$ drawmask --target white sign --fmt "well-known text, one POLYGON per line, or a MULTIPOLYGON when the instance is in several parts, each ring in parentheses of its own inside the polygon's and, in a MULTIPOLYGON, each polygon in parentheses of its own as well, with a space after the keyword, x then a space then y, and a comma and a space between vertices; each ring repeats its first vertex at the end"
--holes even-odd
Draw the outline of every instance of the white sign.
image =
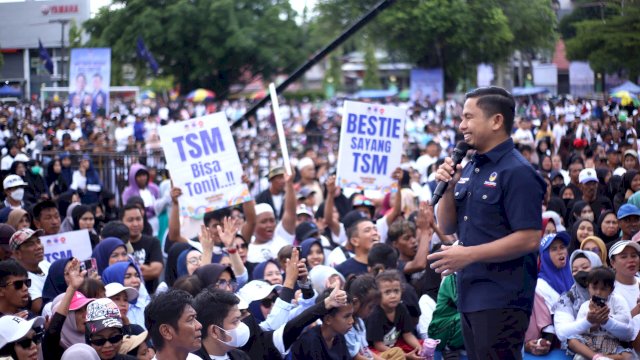
POLYGON ((251 199, 248 188, 241 180, 243 170, 229 126, 228 121, 224 113, 220 112, 214 114, 161 126, 159 133, 166 160, 174 186, 181 187, 183 194, 179 199, 181 215, 201 219, 206 212, 240 204, 251 199))
POLYGON ((392 172, 400 166, 405 124, 405 111, 397 107, 350 101, 345 101, 340 140, 340 146, 337 169, 337 184, 344 188, 375 190, 385 193, 390 191, 395 184, 391 176, 392 172))
POLYGON ((45 260, 51 263, 59 259, 74 257, 80 260, 87 260, 91 258, 92 252, 92 248, 88 230, 85 229, 53 235, 39 237, 43 246, 44 246, 45 260))

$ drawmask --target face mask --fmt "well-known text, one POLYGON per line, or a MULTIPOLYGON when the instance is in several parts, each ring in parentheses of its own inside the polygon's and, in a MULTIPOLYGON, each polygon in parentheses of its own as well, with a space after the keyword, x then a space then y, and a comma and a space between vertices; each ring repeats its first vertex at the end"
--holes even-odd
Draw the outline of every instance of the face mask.
POLYGON ((565 186, 561 185, 553 185, 552 188, 552 193, 557 196, 560 196, 560 193, 561 189, 565 186))
POLYGON ((218 326, 217 327, 224 332, 227 336, 231 337, 231 340, 227 342, 220 340, 223 343, 231 347, 238 348, 243 347, 247 343, 250 336, 250 330, 248 326, 242 322, 240 322, 237 328, 230 330, 225 330, 218 326))
POLYGON ((41 175, 42 171, 42 168, 39 166, 33 166, 31 169, 32 173, 35 175, 41 175))
POLYGON ((590 214, 588 214, 584 216, 581 216, 582 219, 588 220, 592 222, 594 221, 594 214, 592 213, 590 214))
POLYGON ((589 272, 585 271, 579 271, 574 277, 576 283, 582 287, 585 288, 588 286, 587 281, 587 279, 589 272))
POLYGON ((24 196, 24 189, 20 188, 15 190, 10 194, 10 195, 13 200, 18 201, 22 201, 24 196))

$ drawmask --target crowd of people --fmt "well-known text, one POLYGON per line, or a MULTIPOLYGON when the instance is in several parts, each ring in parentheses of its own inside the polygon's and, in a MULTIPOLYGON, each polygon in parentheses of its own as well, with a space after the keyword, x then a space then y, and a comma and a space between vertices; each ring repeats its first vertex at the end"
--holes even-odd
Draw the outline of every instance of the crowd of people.
MULTIPOLYGON (((255 199, 236 207, 207 212, 202 219, 185 220, 178 212, 182 189, 173 186, 165 167, 140 155, 160 151, 158 128, 164 124, 223 110, 232 123, 248 108, 244 101, 205 104, 145 102, 138 105, 117 103, 108 117, 77 113, 56 103, 41 109, 35 104, 3 104, 0 111, 2 201, 0 218, 0 355, 10 359, 353 359, 466 359, 456 275, 433 271, 427 256, 455 243, 459 236, 445 234, 428 202, 436 186, 435 173, 463 137, 458 128, 462 120, 462 103, 452 100, 428 104, 390 102, 406 109, 403 164, 389 175, 400 191, 381 194, 339 188, 335 176, 340 122, 340 102, 294 102, 281 105, 292 155, 293 172, 289 174, 281 164, 271 115, 266 108, 233 129, 247 184, 255 199), (91 259, 47 258, 40 238, 76 230, 87 230, 93 251, 91 259), (129 167, 123 190, 106 183, 92 161, 95 154, 134 153, 139 161, 129 167)), ((510 140, 546 183, 537 259, 538 279, 523 350, 526 356, 554 359, 634 359, 640 351, 640 243, 640 173, 637 112, 603 101, 531 98, 518 100, 516 124, 510 140)), ((471 150, 463 162, 474 160, 471 150)), ((475 299, 463 299, 467 308, 475 299)), ((525 187, 516 187, 517 192, 531 191, 525 187)))

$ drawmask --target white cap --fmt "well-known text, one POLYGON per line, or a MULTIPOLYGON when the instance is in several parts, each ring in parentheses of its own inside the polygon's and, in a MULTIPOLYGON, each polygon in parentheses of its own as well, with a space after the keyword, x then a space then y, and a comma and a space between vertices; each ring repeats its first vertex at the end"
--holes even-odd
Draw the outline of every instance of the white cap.
POLYGON ((637 243, 633 241, 626 240, 622 240, 615 243, 610 248, 608 256, 610 260, 611 260, 613 256, 617 255, 623 251, 627 246, 631 246, 633 248, 639 253, 640 253, 640 245, 637 243))
POLYGON ((298 206, 296 213, 296 215, 308 215, 312 220, 314 217, 314 215, 312 210, 304 204, 302 204, 298 206))
POLYGON ((269 212, 273 214, 274 212, 273 208, 269 204, 265 203, 260 203, 255 205, 255 210, 256 216, 257 216, 263 213, 269 212))
POLYGON ((591 168, 584 168, 579 174, 579 183, 582 184, 588 183, 593 181, 598 182, 597 174, 596 173, 595 169, 591 168))
POLYGON ((21 162, 26 163, 30 161, 29 157, 25 154, 23 153, 19 153, 15 156, 14 161, 15 162, 21 162))
POLYGON ((613 171, 613 175, 615 176, 619 176, 621 177, 625 174, 627 170, 626 169, 622 167, 618 167, 613 171))
POLYGON ((45 321, 43 317, 37 316, 30 320, 26 320, 17 316, 9 315, 0 317, 0 348, 4 347, 6 344, 14 342, 25 336, 31 329, 43 326, 45 321))
POLYGON ((126 287, 119 283, 113 282, 105 285, 105 297, 110 298, 124 291, 127 295, 127 301, 132 302, 138 298, 138 291, 131 287, 126 287))
POLYGON ((244 310, 248 309, 249 305, 244 299, 237 294, 235 294, 239 301, 238 305, 238 309, 240 310, 244 310))
POLYGON ((20 176, 13 174, 15 175, 9 175, 4 179, 3 183, 3 187, 5 190, 11 188, 23 186, 27 186, 27 183, 24 182, 20 176))
POLYGON ((302 169, 309 166, 315 166, 315 165, 312 159, 308 157, 303 157, 305 158, 300 159, 297 165, 298 169, 302 169))
POLYGON ((266 298, 270 294, 272 293, 274 289, 278 289, 282 287, 282 286, 278 284, 272 285, 265 281, 261 280, 252 280, 243 286, 237 293, 238 296, 248 303, 266 298))

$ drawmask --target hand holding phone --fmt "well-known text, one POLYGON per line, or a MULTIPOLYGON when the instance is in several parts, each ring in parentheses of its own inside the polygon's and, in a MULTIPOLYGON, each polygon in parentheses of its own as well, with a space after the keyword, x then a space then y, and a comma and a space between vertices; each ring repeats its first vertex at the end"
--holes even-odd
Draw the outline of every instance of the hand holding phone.
POLYGON ((592 296, 592 300, 597 306, 601 307, 605 307, 606 305, 606 299, 600 297, 595 295, 592 296))

